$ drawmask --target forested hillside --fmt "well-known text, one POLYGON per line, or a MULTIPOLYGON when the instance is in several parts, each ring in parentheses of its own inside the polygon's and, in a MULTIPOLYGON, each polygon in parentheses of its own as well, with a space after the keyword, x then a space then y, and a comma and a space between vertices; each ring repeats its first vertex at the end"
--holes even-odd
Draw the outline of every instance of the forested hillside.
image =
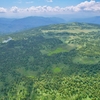
POLYGON ((13 34, 0 36, 0 100, 100 100, 100 25, 81 23, 71 23, 67 24, 59 24, 46 26, 33 29, 13 34))

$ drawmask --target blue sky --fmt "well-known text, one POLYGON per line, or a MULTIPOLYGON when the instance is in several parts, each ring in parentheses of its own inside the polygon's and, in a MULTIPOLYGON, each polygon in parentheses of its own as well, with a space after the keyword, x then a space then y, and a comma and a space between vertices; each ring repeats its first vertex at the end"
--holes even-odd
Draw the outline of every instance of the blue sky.
POLYGON ((63 7, 68 6, 75 5, 79 3, 84 2, 84 0, 8 0, 10 1, 6 0, 0 0, 0 6, 3 7, 7 7, 8 8, 14 6, 22 7, 26 8, 24 7, 37 6, 42 6, 46 5, 54 7, 54 6, 58 6, 63 7))
POLYGON ((35 16, 50 16, 65 15, 70 16, 74 15, 78 17, 79 16, 83 17, 83 15, 88 17, 89 16, 99 16, 100 14, 100 0, 8 0, 10 1, 6 0, 0 0, 0 17, 18 17, 35 16))

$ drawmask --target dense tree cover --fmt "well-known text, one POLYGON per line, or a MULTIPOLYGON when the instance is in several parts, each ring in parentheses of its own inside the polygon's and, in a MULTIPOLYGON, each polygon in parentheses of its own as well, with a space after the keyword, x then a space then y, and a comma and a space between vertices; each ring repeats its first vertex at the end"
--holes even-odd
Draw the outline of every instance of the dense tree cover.
POLYGON ((100 44, 99 46, 100 40, 100 31, 97 31, 100 27, 99 25, 95 25, 78 23, 71 23, 73 24, 68 24, 52 25, 38 28, 14 34, 3 36, 1 36, 0 41, 6 40, 9 36, 14 38, 6 43, 0 43, 0 100, 100 100, 100 44), (71 30, 73 29, 79 30, 80 28, 80 33, 78 30, 78 33, 74 30, 76 32, 69 32, 65 29, 71 30), (88 33, 87 30, 86 30, 82 32, 83 28, 88 29, 88 33), (61 30, 59 31, 54 31, 56 30, 61 30))

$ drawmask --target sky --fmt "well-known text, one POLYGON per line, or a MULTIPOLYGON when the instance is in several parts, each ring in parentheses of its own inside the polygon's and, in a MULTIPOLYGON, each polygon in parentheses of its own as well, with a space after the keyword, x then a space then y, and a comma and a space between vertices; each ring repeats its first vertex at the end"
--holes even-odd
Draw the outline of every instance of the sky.
POLYGON ((85 17, 96 16, 100 16, 100 0, 0 0, 0 17, 11 17, 15 18, 19 17, 34 16, 59 16, 63 17, 67 16, 72 17, 85 17))

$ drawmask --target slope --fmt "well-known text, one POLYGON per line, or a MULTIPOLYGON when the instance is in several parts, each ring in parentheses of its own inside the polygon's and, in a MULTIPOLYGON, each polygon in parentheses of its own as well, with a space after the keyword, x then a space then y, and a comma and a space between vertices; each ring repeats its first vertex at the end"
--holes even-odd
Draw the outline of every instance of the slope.
POLYGON ((100 83, 100 44, 99 46, 100 40, 100 25, 81 23, 71 23, 67 24, 59 24, 46 26, 37 28, 14 34, 12 34, 0 37, 0 91, 1 91, 0 95, 0 99, 15 100, 70 100, 94 100, 92 99, 100 100, 100 87, 99 89, 100 83), (5 43, 2 41, 7 40, 10 38, 13 38, 5 43))

